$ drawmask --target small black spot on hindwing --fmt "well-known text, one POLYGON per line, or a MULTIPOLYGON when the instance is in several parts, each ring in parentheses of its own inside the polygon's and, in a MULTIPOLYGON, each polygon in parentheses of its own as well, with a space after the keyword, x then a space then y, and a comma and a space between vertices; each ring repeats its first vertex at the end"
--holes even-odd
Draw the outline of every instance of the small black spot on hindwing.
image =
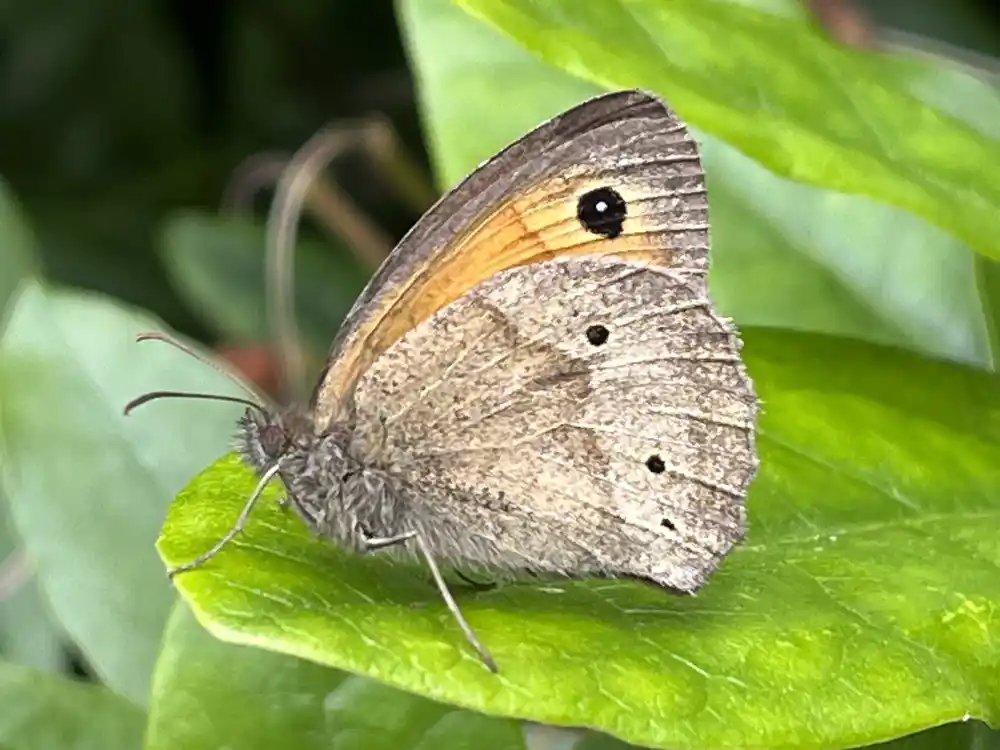
POLYGON ((611 239, 619 236, 622 232, 625 219, 627 215, 627 204, 620 194, 610 187, 599 187, 584 194, 578 199, 577 216, 583 227, 589 232, 611 239))
POLYGON ((651 455, 646 461, 646 466, 650 472, 657 474, 663 473, 666 468, 664 461, 659 455, 651 455))
POLYGON ((608 340, 609 332, 605 326, 601 325, 592 325, 586 329, 586 336, 590 344, 594 346, 601 346, 608 340))

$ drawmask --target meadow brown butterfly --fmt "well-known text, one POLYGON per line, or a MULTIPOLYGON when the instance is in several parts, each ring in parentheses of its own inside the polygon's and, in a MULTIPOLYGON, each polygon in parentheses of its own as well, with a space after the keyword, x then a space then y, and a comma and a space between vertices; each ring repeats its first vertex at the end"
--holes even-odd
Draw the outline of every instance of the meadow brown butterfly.
MULTIPOLYGON (((309 526, 335 543, 363 553, 379 549, 422 558, 454 617, 486 665, 495 671, 495 662, 464 619, 440 571, 438 562, 466 570, 636 577, 682 593, 696 591, 745 532, 745 493, 758 465, 755 447, 757 399, 740 357, 741 340, 731 323, 717 314, 706 294, 709 256, 707 197, 698 147, 688 131, 659 100, 640 91, 625 91, 596 97, 539 126, 486 162, 438 202, 400 242, 356 301, 334 341, 309 406, 275 410, 249 402, 239 429, 239 453, 261 479, 233 529, 208 552, 171 573, 204 564, 238 533, 267 481, 280 476, 290 505, 309 526)), ((128 408, 165 394, 161 392, 136 399, 128 408)))

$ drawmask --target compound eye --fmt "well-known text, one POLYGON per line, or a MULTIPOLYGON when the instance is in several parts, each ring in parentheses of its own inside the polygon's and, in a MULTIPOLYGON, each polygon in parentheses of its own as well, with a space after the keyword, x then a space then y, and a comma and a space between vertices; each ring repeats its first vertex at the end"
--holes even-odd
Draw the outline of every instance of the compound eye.
POLYGON ((265 455, 272 459, 277 459, 284 453, 287 446, 287 436, 283 429, 279 426, 273 423, 262 426, 259 431, 259 437, 261 448, 265 455))

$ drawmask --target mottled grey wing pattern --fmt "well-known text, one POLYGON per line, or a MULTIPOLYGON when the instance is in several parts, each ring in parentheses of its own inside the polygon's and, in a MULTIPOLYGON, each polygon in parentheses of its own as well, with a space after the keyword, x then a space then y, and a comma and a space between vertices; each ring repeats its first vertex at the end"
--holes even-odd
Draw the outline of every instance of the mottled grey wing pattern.
POLYGON ((417 225, 379 274, 349 320, 326 378, 330 391, 342 390, 338 419, 351 425, 349 453, 389 491, 379 533, 418 532, 442 560, 497 569, 634 574, 680 590, 696 590, 745 531, 743 496, 758 464, 753 440, 757 400, 740 359, 740 341, 733 327, 715 313, 707 297, 708 209, 698 148, 684 127, 655 99, 633 91, 585 104, 540 128, 499 157, 487 163, 417 225))
POLYGON ((471 536, 479 532, 496 541, 501 553, 487 563, 544 570, 629 573, 681 590, 695 590, 744 532, 743 496, 756 467, 753 438, 756 401, 739 358, 739 340, 731 327, 713 313, 705 297, 701 274, 634 264, 607 256, 548 261, 498 274, 403 338, 364 374, 355 393, 358 421, 382 422, 385 443, 364 446, 373 462, 416 489, 436 520, 441 510, 457 518, 471 536), (591 333, 597 325, 607 331, 606 342, 591 333), (468 506, 489 506, 488 515, 468 506))

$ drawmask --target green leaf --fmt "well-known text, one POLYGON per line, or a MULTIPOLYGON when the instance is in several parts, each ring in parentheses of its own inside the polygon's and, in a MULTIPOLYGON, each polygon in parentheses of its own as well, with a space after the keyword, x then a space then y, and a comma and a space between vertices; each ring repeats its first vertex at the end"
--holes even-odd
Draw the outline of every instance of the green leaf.
MULTIPOLYGON (((58 632, 39 594, 38 588, 32 578, 32 563, 18 546, 19 541, 9 520, 6 496, 0 485, 0 564, 9 571, 8 565, 22 571, 15 576, 23 580, 10 595, 0 598, 0 654, 10 661, 51 671, 59 669, 63 663, 63 655, 58 632)), ((17 203, 4 181, 0 180, 0 331, 6 318, 4 311, 17 286, 37 271, 34 239, 17 203)))
MULTIPOLYGON (((0 557, 6 576, 10 576, 11 567, 18 571, 14 575, 22 580, 8 596, 0 596, 0 652, 7 661, 51 672, 60 672, 65 665, 65 661, 59 632, 48 609, 43 602, 34 575, 33 564, 23 549, 19 548, 19 540, 8 518, 7 500, 0 489, 0 557)), ((5 580, 6 585, 11 585, 9 580, 5 580)))
POLYGON ((11 750, 134 750, 141 742, 145 719, 142 711, 104 688, 54 677, 25 667, 0 662, 0 747, 11 750))
POLYGON ((894 84, 902 88, 922 101, 963 121, 982 134, 994 139, 1000 138, 1000 96, 989 80, 939 58, 933 58, 918 63, 904 57, 883 57, 884 71, 894 84))
MULTIPOLYGON (((242 535, 207 564, 174 581, 205 627, 224 640, 265 647, 369 676, 431 698, 493 714, 561 725, 589 726, 644 746, 701 748, 744 745, 778 748, 811 745, 838 747, 884 740, 968 715, 1000 722, 1000 633, 994 605, 1000 598, 1000 552, 994 540, 1000 513, 1000 381, 996 377, 874 346, 811 335, 747 330, 745 356, 765 406, 760 435, 761 473, 750 488, 750 535, 697 597, 674 597, 639 583, 605 581, 513 584, 486 593, 459 592, 460 607, 500 664, 500 676, 489 674, 470 651, 421 566, 349 554, 313 536, 293 514, 276 507, 277 488, 270 489, 242 535)), ((189 561, 228 531, 254 485, 252 474, 230 455, 202 472, 172 503, 158 546, 167 566, 189 561)))
POLYGON ((478 164, 546 118, 597 93, 597 87, 540 63, 501 35, 458 10, 450 0, 398 0, 400 21, 419 92, 425 138, 440 186, 448 189, 478 164), (482 85, 484 80, 502 80, 513 107, 498 101, 495 88, 482 85))
POLYGON ((287 656, 221 642, 202 630, 185 606, 178 606, 170 620, 154 678, 146 750, 193 750, 232 747, 243 750, 266 749, 288 746, 306 750, 313 748, 353 747, 379 750, 485 748, 520 750, 524 747, 518 723, 457 710, 378 683, 287 656))
POLYGON ((985 258, 981 258, 977 266, 979 286, 979 295, 991 337, 993 350, 998 353, 996 357, 1000 358, 1000 262, 985 258))
MULTIPOLYGON (((885 58, 887 75, 896 75, 896 82, 918 98, 962 120, 980 132, 992 138, 1000 138, 1000 97, 989 81, 994 79, 972 74, 958 67, 941 61, 936 65, 916 65, 902 58, 885 58)), ((978 282, 978 294, 966 294, 965 300, 979 299, 982 304, 988 344, 991 351, 994 370, 1000 360, 1000 262, 979 255, 976 264, 976 274, 978 282)), ((928 272, 923 276, 932 282, 938 279, 940 275, 928 272)))
POLYGON ((737 0, 692 3, 681 0, 610 0, 599 5, 557 0, 545 4, 518 0, 458 0, 460 5, 493 24, 550 63, 605 87, 642 87, 663 95, 687 122, 730 143, 778 174, 805 182, 867 196, 910 210, 952 233, 986 256, 1000 257, 994 238, 1000 233, 1000 187, 988 165, 1000 162, 1000 144, 907 93, 887 74, 880 56, 843 48, 801 18, 763 12, 737 0))
MULTIPOLYGON (((176 285, 190 304, 204 315, 222 335, 238 341, 260 341, 269 339, 264 290, 265 228, 245 219, 188 212, 176 216, 165 224, 162 239, 161 255, 176 285)), ((304 340, 313 354, 325 355, 340 322, 363 287, 367 274, 346 248, 319 242, 301 241, 297 247, 295 272, 297 317, 304 340)))
POLYGON ((769 326, 833 334, 904 347, 913 351, 993 369, 1000 353, 991 351, 990 331, 981 303, 976 274, 978 258, 953 237, 900 210, 864 199, 782 181, 719 141, 706 141, 704 152, 713 216, 713 264, 710 281, 712 292, 722 310, 743 325, 769 326), (845 215, 857 220, 845 223, 845 215))
MULTIPOLYGON (((712 294, 722 310, 742 324, 791 328, 872 340, 990 368, 1000 353, 991 342, 991 327, 978 289, 975 256, 954 237, 901 210, 863 198, 833 193, 780 178, 716 138, 698 132, 708 176, 713 232, 712 294)), ((401 18, 420 89, 425 129, 442 185, 448 185, 539 122, 595 93, 599 90, 535 59, 500 34, 468 16, 446 0, 408 0, 400 4, 401 18), (504 97, 518 106, 498 107, 495 95, 484 96, 483 79, 504 79, 504 97)), ((894 70, 899 79, 920 86, 925 94, 944 99, 944 86, 963 91, 952 78, 909 78, 894 70)))
POLYGON ((152 547, 168 501, 182 485, 227 442, 240 409, 234 405, 177 401, 147 406, 126 419, 121 410, 128 399, 158 387, 232 394, 241 392, 210 368, 161 343, 135 344, 137 332, 163 328, 157 321, 99 297, 30 284, 19 295, 0 343, 0 472, 9 497, 13 520, 49 603, 64 629, 109 686, 138 703, 144 703, 161 633, 173 595, 152 547))

